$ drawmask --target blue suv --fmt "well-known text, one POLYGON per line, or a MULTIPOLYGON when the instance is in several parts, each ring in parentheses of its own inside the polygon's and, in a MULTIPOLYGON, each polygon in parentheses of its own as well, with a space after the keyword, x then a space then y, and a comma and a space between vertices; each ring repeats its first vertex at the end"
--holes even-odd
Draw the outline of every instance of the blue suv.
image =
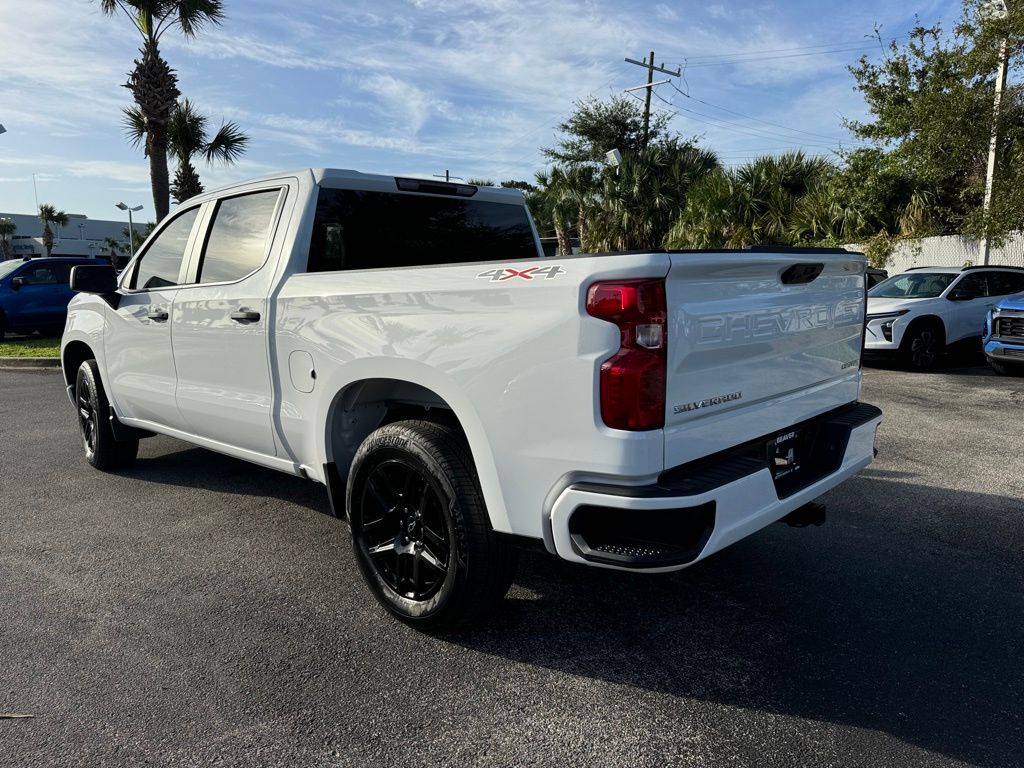
POLYGON ((81 264, 110 263, 106 260, 84 257, 41 257, 0 261, 0 341, 6 332, 29 333, 36 331, 56 334, 61 332, 65 323, 68 303, 74 295, 69 286, 70 271, 72 267, 81 264))
POLYGON ((988 314, 983 341, 985 354, 991 366, 996 373, 1003 375, 1017 374, 1024 375, 1024 292, 1003 298, 988 314))

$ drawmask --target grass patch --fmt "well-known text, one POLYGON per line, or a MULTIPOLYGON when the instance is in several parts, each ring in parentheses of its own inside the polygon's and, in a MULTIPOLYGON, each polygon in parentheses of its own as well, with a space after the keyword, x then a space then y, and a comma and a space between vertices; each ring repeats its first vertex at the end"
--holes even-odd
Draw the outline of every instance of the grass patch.
POLYGON ((59 357, 60 340, 48 338, 25 338, 27 339, 11 340, 0 342, 0 357, 34 357, 38 358, 59 357))

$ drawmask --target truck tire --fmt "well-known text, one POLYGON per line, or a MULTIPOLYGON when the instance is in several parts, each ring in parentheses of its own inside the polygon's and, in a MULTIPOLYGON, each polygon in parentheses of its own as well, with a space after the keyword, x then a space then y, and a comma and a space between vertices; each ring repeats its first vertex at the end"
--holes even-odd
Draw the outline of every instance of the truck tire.
POLYGON ((900 356, 905 366, 913 371, 928 371, 934 368, 945 349, 945 334, 941 323, 937 321, 926 320, 917 323, 910 327, 905 334, 900 346, 900 356))
POLYGON ((350 470, 346 498, 355 557, 368 586, 378 601, 396 617, 421 631, 444 634, 472 622, 499 602, 512 584, 517 561, 517 551, 499 539, 491 529, 469 448, 459 431, 450 425, 422 420, 408 420, 385 425, 368 436, 357 451, 350 470))
POLYGON ((104 471, 121 469, 131 465, 137 456, 138 440, 119 441, 115 439, 110 422, 110 407, 101 382, 96 360, 91 359, 83 361, 77 372, 75 388, 75 400, 80 430, 87 460, 94 468, 104 471))

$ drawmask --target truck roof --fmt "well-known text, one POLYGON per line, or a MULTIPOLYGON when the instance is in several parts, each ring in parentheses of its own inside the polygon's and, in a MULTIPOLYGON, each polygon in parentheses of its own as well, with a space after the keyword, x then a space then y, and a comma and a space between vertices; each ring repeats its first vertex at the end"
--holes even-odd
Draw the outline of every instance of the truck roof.
POLYGON ((419 176, 400 176, 365 173, 351 169, 327 168, 303 168, 295 170, 284 171, 238 182, 205 192, 196 199, 210 199, 236 188, 256 183, 289 177, 311 177, 315 184, 330 187, 349 187, 359 189, 386 192, 408 192, 426 194, 451 195, 488 201, 523 205, 523 196, 520 189, 471 185, 460 180, 456 182, 446 182, 438 178, 419 176), (399 189, 399 181, 419 182, 423 185, 420 189, 399 189), (465 193, 456 193, 456 188, 464 189, 465 193))

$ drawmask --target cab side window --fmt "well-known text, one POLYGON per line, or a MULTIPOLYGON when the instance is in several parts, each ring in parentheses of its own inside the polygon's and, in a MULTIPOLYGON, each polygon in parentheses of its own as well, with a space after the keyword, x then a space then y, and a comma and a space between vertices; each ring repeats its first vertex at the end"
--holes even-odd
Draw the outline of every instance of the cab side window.
POLYGON ((1017 273, 997 271, 989 274, 989 282, 992 296, 1001 296, 1024 292, 1024 273, 1017 273))
POLYGON ((184 212, 171 222, 150 245, 140 259, 131 282, 130 288, 141 290, 157 289, 177 285, 181 266, 191 234, 199 213, 199 207, 184 212))
POLYGON ((34 265, 22 271, 18 276, 22 278, 24 285, 33 285, 56 284, 58 279, 55 269, 52 265, 34 265))
POLYGON ((280 193, 279 188, 220 200, 218 204, 203 253, 198 279, 199 283, 229 282, 238 280, 254 272, 265 262, 267 242, 280 193))
POLYGON ((957 285, 955 290, 961 291, 975 297, 985 297, 989 296, 988 276, 984 273, 975 273, 964 277, 957 285))

